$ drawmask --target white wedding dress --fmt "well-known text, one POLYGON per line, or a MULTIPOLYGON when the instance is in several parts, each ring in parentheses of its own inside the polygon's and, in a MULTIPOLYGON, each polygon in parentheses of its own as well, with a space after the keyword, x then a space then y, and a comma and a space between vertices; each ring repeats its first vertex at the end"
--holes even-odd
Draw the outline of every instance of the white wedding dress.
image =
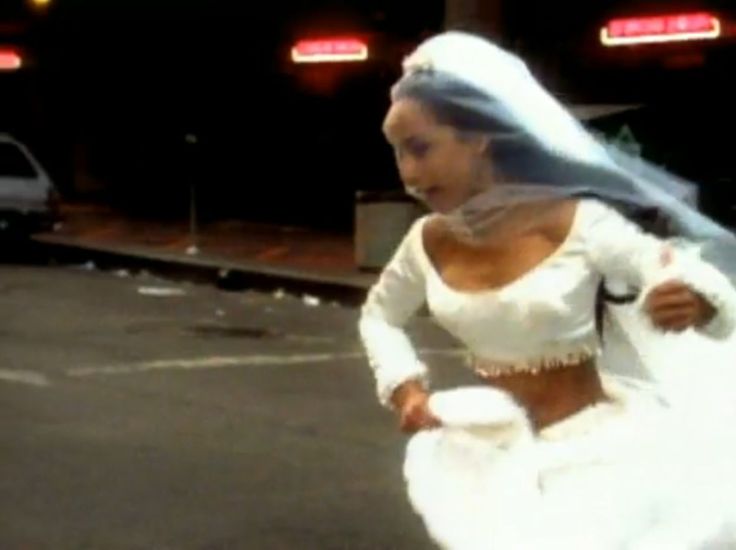
POLYGON ((736 345, 731 337, 736 315, 736 295, 726 277, 692 253, 677 249, 669 266, 662 265, 662 242, 646 234, 603 203, 585 199, 579 203, 570 234, 557 251, 530 272, 502 288, 479 292, 461 292, 446 285, 422 247, 422 219, 411 229, 369 295, 361 313, 360 332, 376 379, 378 399, 385 405, 395 387, 412 378, 429 382, 428 370, 417 355, 402 327, 425 301, 436 320, 466 346, 472 357, 504 362, 522 371, 552 360, 581 355, 596 355, 609 401, 587 408, 534 434, 523 411, 508 394, 483 384, 434 392, 429 405, 443 427, 415 434, 408 442, 404 470, 409 500, 439 547, 455 550, 495 549, 686 550, 698 548, 736 548, 736 398, 736 345), (708 298, 718 313, 708 325, 681 335, 659 335, 649 326, 638 305, 612 308, 602 354, 593 318, 596 289, 602 276, 647 289, 667 279, 678 278, 708 298))

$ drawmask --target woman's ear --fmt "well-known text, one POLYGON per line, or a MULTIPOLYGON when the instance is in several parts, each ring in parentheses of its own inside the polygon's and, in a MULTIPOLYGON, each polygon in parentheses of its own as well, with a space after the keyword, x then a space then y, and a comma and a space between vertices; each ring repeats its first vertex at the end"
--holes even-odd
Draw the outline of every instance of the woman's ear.
POLYGON ((484 134, 478 134, 477 138, 478 142, 478 153, 485 155, 488 151, 491 146, 491 138, 484 134))
POLYGON ((471 139, 474 147, 476 151, 479 155, 484 155, 488 153, 490 146, 490 139, 488 135, 482 134, 474 134, 471 139))
POLYGON ((466 131, 462 131, 457 134, 459 140, 470 146, 477 154, 482 155, 487 153, 490 145, 490 140, 489 136, 479 133, 466 131))

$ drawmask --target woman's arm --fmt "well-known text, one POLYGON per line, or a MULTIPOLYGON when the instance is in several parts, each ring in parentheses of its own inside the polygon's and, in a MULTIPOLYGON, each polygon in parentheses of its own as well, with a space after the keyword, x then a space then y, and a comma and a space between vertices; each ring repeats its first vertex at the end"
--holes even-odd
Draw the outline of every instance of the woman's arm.
POLYGON ((655 325, 661 329, 677 331, 692 327, 714 338, 728 338, 736 325, 736 291, 726 276, 693 252, 674 248, 670 244, 642 231, 639 226, 628 220, 611 207, 595 200, 583 200, 577 208, 584 208, 584 225, 580 230, 584 236, 589 259, 594 268, 604 276, 623 281, 642 289, 644 310, 655 325))
POLYGON ((383 270, 379 279, 369 292, 361 311, 359 326, 360 336, 375 378, 378 398, 383 406, 400 408, 411 387, 423 388, 427 381, 427 368, 420 360, 404 329, 405 325, 425 301, 425 275, 419 263, 417 246, 421 246, 423 219, 417 221, 404 238, 394 255, 383 270), (402 385, 406 391, 400 392, 395 391, 402 385))

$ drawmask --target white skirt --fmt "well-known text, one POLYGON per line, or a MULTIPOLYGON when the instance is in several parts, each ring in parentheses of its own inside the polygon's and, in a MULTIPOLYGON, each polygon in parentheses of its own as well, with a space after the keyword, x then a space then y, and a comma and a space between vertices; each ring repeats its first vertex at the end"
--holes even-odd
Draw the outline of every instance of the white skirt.
POLYGON ((716 417, 696 407, 674 406, 648 386, 623 377, 605 376, 603 385, 611 401, 590 407, 534 435, 524 413, 506 393, 489 387, 467 387, 438 392, 430 396, 430 409, 442 422, 444 427, 415 434, 408 443, 404 471, 410 504, 423 520, 431 538, 443 549, 456 550, 494 549, 678 550, 736 548, 736 414, 727 419, 721 409, 716 417))

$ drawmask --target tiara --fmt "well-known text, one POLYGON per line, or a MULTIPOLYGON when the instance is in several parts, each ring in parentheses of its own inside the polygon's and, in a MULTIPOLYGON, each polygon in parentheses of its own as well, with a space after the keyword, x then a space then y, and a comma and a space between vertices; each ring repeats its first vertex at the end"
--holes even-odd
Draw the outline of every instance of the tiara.
POLYGON ((404 59, 402 66, 405 74, 409 74, 433 72, 434 68, 433 63, 429 57, 419 52, 415 52, 404 59))

